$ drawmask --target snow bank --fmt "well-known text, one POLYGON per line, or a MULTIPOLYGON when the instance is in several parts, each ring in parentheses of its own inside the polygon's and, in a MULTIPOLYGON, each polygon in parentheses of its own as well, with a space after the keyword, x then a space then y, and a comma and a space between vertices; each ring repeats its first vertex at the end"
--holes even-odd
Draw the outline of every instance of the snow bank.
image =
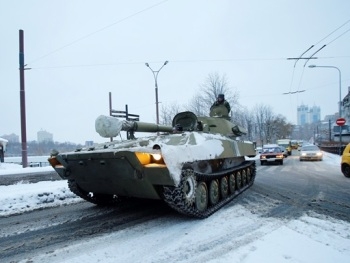
POLYGON ((0 186, 0 191, 1 195, 0 200, 0 216, 6 216, 20 213, 42 208, 50 207, 73 203, 82 201, 82 199, 73 194, 68 188, 67 181, 47 181, 45 182, 40 182, 32 184, 25 184, 21 183, 9 186, 0 186))

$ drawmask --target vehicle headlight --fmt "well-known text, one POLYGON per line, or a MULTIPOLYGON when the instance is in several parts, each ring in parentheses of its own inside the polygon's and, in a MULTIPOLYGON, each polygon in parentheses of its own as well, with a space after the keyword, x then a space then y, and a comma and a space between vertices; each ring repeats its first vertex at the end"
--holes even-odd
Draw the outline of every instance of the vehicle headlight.
POLYGON ((162 158, 161 154, 157 153, 155 154, 151 154, 151 155, 155 161, 160 161, 162 158))
POLYGON ((306 156, 306 154, 307 153, 303 152, 302 151, 301 156, 306 156))
POLYGON ((322 156, 324 154, 321 152, 317 152, 316 155, 318 156, 322 156))
POLYGON ((162 156, 161 153, 149 153, 139 152, 135 152, 135 154, 138 159, 142 165, 155 164, 165 164, 162 156))

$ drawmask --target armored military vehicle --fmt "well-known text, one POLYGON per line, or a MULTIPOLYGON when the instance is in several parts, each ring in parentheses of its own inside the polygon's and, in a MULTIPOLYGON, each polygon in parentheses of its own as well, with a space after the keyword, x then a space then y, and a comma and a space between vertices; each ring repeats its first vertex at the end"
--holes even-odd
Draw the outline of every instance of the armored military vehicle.
POLYGON ((122 201, 130 197, 164 200, 169 206, 181 213, 198 218, 204 218, 210 215, 229 202, 252 185, 256 174, 255 161, 245 157, 254 157, 256 153, 253 143, 239 140, 245 130, 229 121, 226 108, 218 106, 212 110, 209 117, 198 117, 193 113, 188 111, 179 113, 173 118, 172 126, 162 126, 155 124, 136 121, 121 120, 115 117, 100 115, 95 122, 95 129, 102 137, 109 138, 116 137, 122 131, 126 131, 128 135, 128 140, 115 140, 70 152, 64 153, 52 152, 49 162, 61 178, 68 180, 68 185, 71 191, 80 197, 90 202, 100 205, 111 204, 122 201), (135 132, 142 132, 153 133, 149 136, 136 138, 135 132))

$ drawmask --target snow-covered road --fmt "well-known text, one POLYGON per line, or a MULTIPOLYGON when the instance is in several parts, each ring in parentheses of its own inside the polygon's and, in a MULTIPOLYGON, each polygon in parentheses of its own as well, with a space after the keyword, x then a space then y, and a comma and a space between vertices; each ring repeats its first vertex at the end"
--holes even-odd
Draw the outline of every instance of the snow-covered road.
MULTIPOLYGON (((49 247, 31 251, 4 259, 0 252, 0 262, 12 260, 20 262, 208 262, 214 263, 224 262, 349 262, 350 254, 350 222, 337 219, 311 211, 292 217, 267 216, 266 210, 272 210, 281 203, 272 196, 262 198, 261 194, 253 188, 244 193, 235 200, 205 220, 195 220, 173 213, 160 213, 152 212, 152 203, 136 209, 142 213, 136 223, 131 223, 129 227, 118 228, 118 213, 111 214, 110 210, 95 209, 70 193, 64 180, 31 184, 21 183, 10 186, 0 186, 0 222, 2 229, 0 237, 1 250, 8 252, 17 248, 11 246, 11 241, 27 235, 40 233, 37 239, 45 239, 45 233, 51 233, 52 238, 54 228, 63 231, 70 228, 59 227, 74 223, 82 232, 86 231, 83 236, 49 247), (101 222, 94 227, 101 228, 108 223, 111 231, 89 231, 94 228, 93 222, 101 222), (27 212, 40 208, 56 207, 45 213, 46 209, 36 212, 27 212), (13 220, 18 222, 6 228, 2 223, 13 220), (150 217, 144 220, 141 215, 154 213, 154 218, 150 217), (46 218, 36 218, 35 214, 41 212, 46 218), (79 214, 72 213, 79 209, 79 214)), ((326 155, 324 162, 328 164, 329 170, 339 170, 339 156, 326 155)), ((0 173, 12 173, 3 165, 0 173)), ((23 250, 29 244, 22 240, 23 250)), ((344 177, 344 184, 350 182, 344 177)), ((120 216, 126 216, 121 210, 120 216)), ((259 180, 255 187, 259 188, 259 180)))

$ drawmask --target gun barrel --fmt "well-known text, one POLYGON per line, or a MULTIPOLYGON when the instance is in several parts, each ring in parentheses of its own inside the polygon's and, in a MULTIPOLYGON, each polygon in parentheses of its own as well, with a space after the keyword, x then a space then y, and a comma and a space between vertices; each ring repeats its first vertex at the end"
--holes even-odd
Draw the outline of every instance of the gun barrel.
POLYGON ((110 116, 100 115, 95 122, 95 129, 97 133, 101 136, 105 138, 115 137, 122 131, 128 131, 149 132, 172 132, 172 127, 170 126, 159 125, 151 123, 123 120, 110 116))
MULTIPOLYGON (((151 123, 141 122, 134 122, 134 127, 131 129, 127 129, 141 132, 172 132, 172 128, 171 126, 159 125, 151 123)), ((130 122, 129 120, 128 122, 130 122)))

